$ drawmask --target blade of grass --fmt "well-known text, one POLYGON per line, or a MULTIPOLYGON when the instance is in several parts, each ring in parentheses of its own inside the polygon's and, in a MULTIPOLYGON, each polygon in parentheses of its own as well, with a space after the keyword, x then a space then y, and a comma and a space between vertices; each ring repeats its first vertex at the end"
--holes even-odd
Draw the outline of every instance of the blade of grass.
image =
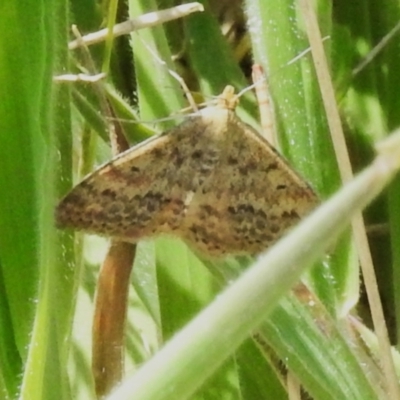
MULTIPOLYGON (((40 91, 40 85, 36 77, 43 74, 42 61, 34 56, 43 38, 37 33, 29 37, 29 29, 34 21, 16 4, 10 1, 2 14, 0 56, 0 78, 4 98, 0 105, 1 164, 0 173, 0 184, 3 192, 0 198, 0 239, 1 261, 7 302, 4 306, 9 308, 15 336, 15 343, 22 358, 26 358, 26 352, 35 306, 33 300, 36 296, 38 276, 38 244, 40 240, 37 229, 38 206, 33 200, 37 198, 36 143, 40 134, 39 120, 34 118, 41 113, 37 101, 40 91), (33 41, 35 47, 26 48, 27 38, 33 41), (19 25, 27 23, 25 31, 21 32, 19 25), (21 68, 29 65, 30 69, 22 73, 21 68), (17 16, 21 14, 25 19, 17 21, 17 16)), ((6 326, 1 328, 7 330, 6 326)))
POLYGON ((291 295, 280 302, 267 321, 262 324, 257 332, 259 337, 273 348, 280 359, 284 360, 291 373, 295 375, 302 386, 313 399, 333 400, 341 398, 346 399, 378 399, 385 398, 384 392, 381 386, 382 378, 382 373, 372 374, 375 367, 371 359, 365 359, 361 361, 356 352, 359 351, 359 343, 353 343, 345 329, 346 321, 336 322, 318 302, 312 306, 301 304, 295 296, 291 295))
MULTIPOLYGON (((328 134, 328 127, 311 58, 307 54, 295 62, 287 65, 292 60, 309 47, 304 33, 303 24, 299 19, 298 11, 291 0, 276 2, 267 2, 255 0, 247 0, 245 4, 249 30, 254 52, 255 60, 262 65, 267 73, 274 109, 280 147, 283 153, 290 161, 294 168, 303 174, 309 181, 321 198, 325 198, 334 192, 340 185, 340 179, 331 140, 328 134)), ((358 298, 358 287, 359 283, 357 263, 353 255, 352 245, 343 239, 330 258, 309 273, 309 281, 317 295, 333 313, 341 312, 344 307, 348 309, 354 305, 358 298)), ((329 34, 330 23, 325 23, 324 28, 324 35, 329 34)), ((329 10, 326 10, 323 19, 330 19, 329 10)))
MULTIPOLYGON (((38 292, 33 297, 27 290, 28 301, 35 305, 34 320, 29 332, 25 368, 20 389, 20 398, 63 399, 69 398, 69 387, 66 368, 68 358, 69 336, 73 313, 76 284, 73 266, 72 238, 66 234, 58 236, 54 226, 53 211, 57 190, 69 184, 69 178, 55 186, 56 172, 70 170, 66 166, 69 153, 67 148, 67 157, 60 156, 64 162, 59 165, 56 155, 58 133, 60 141, 64 144, 70 130, 69 92, 64 90, 53 90, 52 81, 55 66, 59 61, 63 66, 67 65, 65 48, 66 38, 67 11, 65 3, 32 3, 30 11, 25 6, 16 15, 25 19, 14 21, 15 26, 25 27, 17 32, 22 35, 11 42, 17 46, 17 53, 26 58, 19 67, 22 85, 27 91, 20 96, 16 95, 18 105, 15 109, 18 113, 20 123, 25 120, 30 129, 22 136, 30 143, 24 147, 32 153, 24 159, 32 173, 33 192, 28 202, 36 208, 30 211, 31 217, 35 222, 35 227, 20 223, 19 228, 28 226, 36 242, 32 250, 36 251, 36 256, 31 256, 29 262, 39 275, 34 279, 27 273, 21 273, 18 278, 20 282, 30 277, 31 283, 38 292), (20 108, 21 104, 25 104, 26 112, 20 108), (63 247, 58 246, 62 237, 63 247)), ((24 183, 24 191, 28 193, 29 181, 24 183)), ((23 257, 24 252, 18 250, 19 256, 23 257)), ((32 323, 31 317, 23 319, 32 323)), ((19 243, 24 243, 22 234, 19 243)), ((12 89, 16 92, 16 84, 12 89)), ((27 245, 32 246, 28 240, 27 245)))
MULTIPOLYGON (((385 372, 386 388, 390 397, 400 399, 400 388, 398 384, 391 355, 389 338, 384 316, 371 254, 363 218, 361 213, 354 216, 352 223, 353 230, 364 279, 373 322, 380 343, 381 351, 382 366, 385 372)), ((314 12, 308 0, 300 0, 301 7, 306 22, 307 32, 311 45, 312 52, 316 65, 316 71, 321 89, 322 97, 327 114, 329 126, 330 126, 339 166, 343 181, 348 181, 352 176, 352 170, 337 106, 326 59, 323 48, 317 20, 314 12)))

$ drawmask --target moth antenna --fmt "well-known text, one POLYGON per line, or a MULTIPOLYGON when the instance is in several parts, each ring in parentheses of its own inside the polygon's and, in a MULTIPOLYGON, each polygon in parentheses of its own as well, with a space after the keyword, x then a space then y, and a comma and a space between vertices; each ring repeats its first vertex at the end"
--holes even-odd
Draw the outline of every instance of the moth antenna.
POLYGON ((353 69, 352 74, 353 77, 363 70, 366 66, 374 60, 376 56, 380 53, 393 37, 397 34, 400 29, 400 22, 398 22, 379 42, 367 55, 357 66, 353 69))
POLYGON ((167 63, 159 57, 157 53, 138 35, 137 35, 139 39, 143 45, 158 63, 167 69, 168 73, 178 82, 181 87, 183 91, 185 96, 189 103, 191 108, 196 112, 199 110, 197 105, 190 91, 183 78, 177 73, 168 67, 167 63))

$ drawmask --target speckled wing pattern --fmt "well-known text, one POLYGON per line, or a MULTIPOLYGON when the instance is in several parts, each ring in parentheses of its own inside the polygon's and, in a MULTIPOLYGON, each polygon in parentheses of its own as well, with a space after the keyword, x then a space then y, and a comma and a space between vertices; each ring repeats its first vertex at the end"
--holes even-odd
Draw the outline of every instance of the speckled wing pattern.
POLYGON ((179 231, 183 239, 190 243, 196 243, 201 252, 215 255, 222 254, 257 254, 272 244, 311 210, 317 203, 317 197, 308 185, 267 142, 252 128, 243 122, 230 110, 219 109, 212 112, 212 118, 218 117, 225 120, 226 130, 223 135, 219 163, 192 201, 179 231))
POLYGON ((56 210, 56 219, 58 227, 70 227, 87 232, 135 242, 142 238, 165 234, 172 234, 184 240, 195 250, 206 256, 219 257, 227 255, 256 254, 270 246, 312 209, 318 202, 316 195, 303 179, 297 175, 279 154, 252 128, 240 120, 232 110, 220 106, 207 108, 175 128, 140 144, 119 155, 88 176, 61 200, 56 210))

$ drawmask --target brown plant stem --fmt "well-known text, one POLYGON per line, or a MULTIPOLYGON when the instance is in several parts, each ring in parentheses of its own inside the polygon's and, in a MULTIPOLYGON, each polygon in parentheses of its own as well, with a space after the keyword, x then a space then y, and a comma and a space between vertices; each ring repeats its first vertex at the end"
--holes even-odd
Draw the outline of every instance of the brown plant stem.
POLYGON ((129 285, 129 280, 135 254, 135 246, 129 243, 112 241, 110 247, 99 274, 92 334, 93 338, 92 347, 92 370, 94 378, 96 394, 100 398, 108 394, 115 385, 120 382, 123 376, 124 362, 124 337, 129 285))

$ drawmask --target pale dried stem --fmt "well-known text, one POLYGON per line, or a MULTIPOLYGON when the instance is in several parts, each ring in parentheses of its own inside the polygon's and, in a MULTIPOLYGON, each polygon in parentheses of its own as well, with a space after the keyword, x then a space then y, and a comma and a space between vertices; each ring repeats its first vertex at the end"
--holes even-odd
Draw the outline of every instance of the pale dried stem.
POLYGON ((83 74, 84 73, 81 73, 77 74, 68 74, 58 75, 53 78, 53 81, 58 82, 78 82, 93 83, 98 82, 105 78, 106 74, 105 73, 101 73, 93 75, 83 74))
MULTIPOLYGON (((128 20, 119 24, 116 24, 113 28, 113 34, 114 38, 141 29, 161 24, 165 22, 180 18, 195 12, 200 12, 204 11, 203 5, 196 2, 185 4, 159 11, 148 13, 136 18, 128 20)), ((96 43, 104 41, 107 37, 109 30, 108 28, 96 32, 88 34, 82 37, 82 41, 74 40, 70 42, 68 46, 70 50, 75 49, 83 45, 87 46, 96 43)))
POLYGON ((276 132, 274 125, 272 107, 271 99, 266 78, 263 70, 261 65, 255 64, 252 68, 252 79, 255 86, 255 91, 259 110, 261 126, 263 136, 267 139, 272 146, 277 147, 277 143, 276 132))

